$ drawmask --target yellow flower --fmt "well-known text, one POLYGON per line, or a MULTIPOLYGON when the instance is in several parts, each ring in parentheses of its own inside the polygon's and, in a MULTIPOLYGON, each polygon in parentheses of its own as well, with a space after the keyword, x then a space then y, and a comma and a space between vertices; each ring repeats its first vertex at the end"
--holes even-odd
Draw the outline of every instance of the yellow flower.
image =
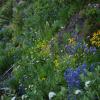
POLYGON ((57 59, 55 60, 54 61, 55 67, 58 67, 59 65, 59 63, 57 59))
POLYGON ((44 77, 40 80, 44 80, 43 81, 47 79, 44 77))
POLYGON ((42 77, 41 79, 42 81, 46 80, 46 77, 42 77))
POLYGON ((75 39, 74 38, 70 38, 68 39, 70 44, 71 42, 72 44, 75 43, 75 39))
POLYGON ((35 48, 41 52, 39 54, 42 56, 49 56, 49 54, 50 50, 48 42, 43 40, 44 41, 39 41, 37 44, 37 48, 35 48))
POLYGON ((93 33, 93 36, 90 40, 91 44, 96 46, 99 47, 100 47, 100 30, 98 30, 98 31, 93 33))

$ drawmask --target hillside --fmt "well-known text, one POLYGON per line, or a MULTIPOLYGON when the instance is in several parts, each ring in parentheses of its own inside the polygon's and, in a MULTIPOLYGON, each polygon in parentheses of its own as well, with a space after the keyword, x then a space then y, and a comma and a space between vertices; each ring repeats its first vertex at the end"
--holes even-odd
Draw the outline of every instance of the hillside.
POLYGON ((100 100, 100 58, 100 0, 0 0, 0 96, 1 100, 100 100))

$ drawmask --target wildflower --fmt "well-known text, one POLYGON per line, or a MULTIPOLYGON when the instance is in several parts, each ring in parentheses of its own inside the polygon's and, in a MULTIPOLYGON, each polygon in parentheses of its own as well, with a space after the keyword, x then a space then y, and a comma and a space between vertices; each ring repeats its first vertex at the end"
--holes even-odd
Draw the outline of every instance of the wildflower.
POLYGON ((61 29, 64 29, 64 26, 61 26, 61 29))
POLYGON ((65 71, 64 75, 66 82, 67 80, 68 86, 70 89, 74 87, 79 87, 80 85, 80 80, 79 76, 80 72, 79 74, 78 72, 73 70, 70 68, 69 68, 65 71))
POLYGON ((81 93, 83 91, 80 90, 76 90, 75 93, 77 95, 81 93))
POLYGON ((87 65, 84 63, 82 65, 82 69, 85 69, 87 65))
POLYGON ((63 50, 60 51, 63 52, 63 50))
POLYGON ((84 52, 89 53, 89 48, 87 46, 83 46, 84 52))
POLYGON ((81 73, 82 71, 80 67, 80 66, 76 69, 78 73, 81 73))
POLYGON ((98 31, 93 33, 93 36, 90 40, 91 44, 96 46, 99 47, 100 47, 100 30, 98 30, 98 31))
POLYGON ((33 86, 33 85, 29 85, 29 89, 34 87, 33 86))
POLYGON ((70 38, 68 39, 70 44, 71 42, 72 44, 75 43, 75 39, 74 38, 70 38))
POLYGON ((71 55, 75 54, 76 51, 75 48, 74 48, 70 45, 66 45, 65 48, 67 53, 71 55))
POLYGON ((81 64, 83 65, 79 67, 75 70, 74 70, 71 68, 69 68, 65 71, 64 76, 65 80, 67 81, 68 85, 69 88, 78 87, 79 89, 80 85, 80 74, 82 74, 87 75, 86 70, 86 66, 88 66, 84 63, 85 64, 81 64))
POLYGON ((96 52, 96 48, 95 47, 91 47, 89 48, 90 52, 91 53, 95 53, 96 52))
POLYGON ((44 77, 42 77, 41 80, 46 80, 46 78, 44 77))
POLYGON ((57 59, 53 61, 55 62, 54 63, 57 68, 59 65, 59 63, 57 59))
POLYGON ((94 71, 95 64, 91 64, 89 69, 91 72, 94 71))
POLYGON ((86 81, 85 83, 85 87, 89 87, 89 84, 92 82, 90 81, 86 81))
POLYGON ((33 86, 34 85, 31 85, 31 89, 33 86))
POLYGON ((79 42, 78 42, 75 47, 77 49, 82 48, 82 44, 79 42))
POLYGON ((36 62, 37 63, 39 63, 38 59, 36 62))
POLYGON ((10 99, 12 100, 16 100, 16 96, 15 96, 10 99))
POLYGON ((84 62, 81 67, 81 70, 85 77, 87 75, 86 68, 87 66, 84 62))
POLYGON ((22 100, 24 100, 29 96, 25 95, 23 95, 21 96, 22 100))
POLYGON ((51 100, 55 95, 56 97, 56 93, 54 92, 49 92, 49 96, 48 94, 49 100, 51 100))

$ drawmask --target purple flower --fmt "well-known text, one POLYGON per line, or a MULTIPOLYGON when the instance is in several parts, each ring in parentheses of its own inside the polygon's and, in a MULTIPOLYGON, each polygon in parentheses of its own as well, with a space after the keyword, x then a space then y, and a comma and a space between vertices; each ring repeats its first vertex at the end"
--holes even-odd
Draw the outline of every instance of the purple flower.
POLYGON ((92 72, 93 70, 94 72, 95 64, 91 64, 89 70, 90 71, 92 72))
POLYGON ((96 52, 96 48, 94 47, 90 47, 90 48, 86 45, 84 44, 83 46, 84 52, 89 53, 90 52, 91 53, 95 53, 96 52))
POLYGON ((87 48, 86 48, 83 50, 87 53, 89 53, 89 49, 87 48))
POLYGON ((90 47, 89 49, 90 53, 95 53, 96 52, 96 48, 94 47, 90 47))
POLYGON ((76 46, 78 48, 82 48, 82 43, 78 42, 76 46))
POLYGON ((87 45, 85 44, 84 43, 83 48, 84 52, 89 53, 89 49, 87 45))
POLYGON ((83 70, 86 69, 86 65, 87 67, 86 63, 83 63, 81 67, 82 67, 83 70))
POLYGON ((65 48, 66 52, 71 55, 74 55, 76 53, 77 49, 74 47, 70 45, 66 45, 65 48))
MULTIPOLYGON (((81 84, 80 83, 81 83, 80 74, 83 74, 86 75, 87 73, 86 73, 86 67, 88 66, 84 63, 82 65, 75 69, 75 70, 70 67, 70 68, 69 68, 64 72, 64 77, 68 85, 68 100, 70 100, 71 99, 71 100, 74 100, 74 98, 73 99, 71 99, 72 98, 72 93, 73 93, 73 91, 75 88, 78 88, 79 89, 81 87, 81 84)), ((76 98, 75 99, 76 99, 76 98)))
POLYGON ((69 68, 65 71, 64 75, 65 79, 68 84, 68 86, 69 88, 78 87, 80 86, 80 81, 79 74, 81 73, 77 73, 79 72, 75 70, 75 72, 73 69, 69 68))
POLYGON ((81 73, 81 69, 80 66, 76 69, 78 73, 81 73))
POLYGON ((84 62, 81 67, 82 72, 84 75, 85 77, 87 75, 86 68, 87 66, 84 62))
POLYGON ((67 83, 69 88, 78 87, 79 89, 80 85, 80 74, 82 74, 87 75, 86 68, 87 65, 85 64, 86 63, 82 64, 82 66, 77 68, 76 70, 71 69, 73 68, 68 68, 64 73, 64 77, 67 83))
POLYGON ((65 48, 67 53, 71 55, 73 55, 73 50, 71 46, 70 45, 66 45, 65 48))

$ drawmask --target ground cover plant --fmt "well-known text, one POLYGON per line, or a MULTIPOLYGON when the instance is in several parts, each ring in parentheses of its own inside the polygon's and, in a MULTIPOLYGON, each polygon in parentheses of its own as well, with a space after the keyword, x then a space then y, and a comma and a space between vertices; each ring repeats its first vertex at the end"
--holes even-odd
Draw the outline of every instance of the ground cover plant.
POLYGON ((99 0, 1 0, 0 3, 0 100, 99 100, 100 98, 100 59, 99 61, 100 55, 100 4, 99 0))

